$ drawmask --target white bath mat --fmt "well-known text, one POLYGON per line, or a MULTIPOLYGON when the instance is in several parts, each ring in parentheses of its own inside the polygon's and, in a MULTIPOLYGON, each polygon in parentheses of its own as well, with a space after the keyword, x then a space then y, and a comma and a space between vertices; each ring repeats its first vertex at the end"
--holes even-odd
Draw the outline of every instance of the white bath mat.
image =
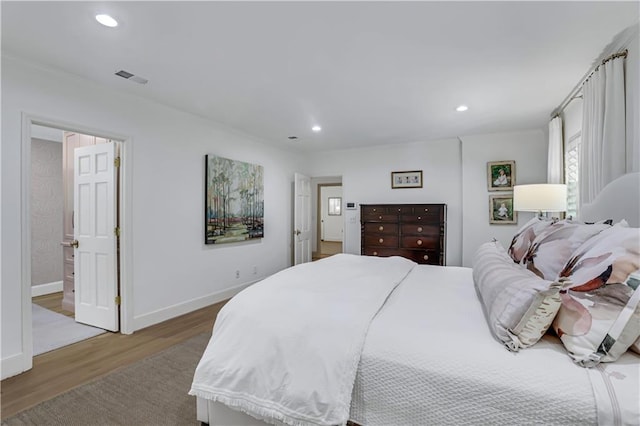
POLYGON ((38 355, 62 347, 105 333, 105 330, 78 323, 72 318, 49 310, 32 303, 33 345, 33 356, 38 355))

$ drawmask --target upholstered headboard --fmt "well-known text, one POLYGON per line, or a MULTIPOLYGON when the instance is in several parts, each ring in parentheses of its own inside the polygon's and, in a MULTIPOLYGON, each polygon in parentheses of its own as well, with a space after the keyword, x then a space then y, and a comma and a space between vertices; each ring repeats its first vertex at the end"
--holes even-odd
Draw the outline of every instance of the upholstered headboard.
POLYGON ((618 178, 607 185, 590 204, 586 204, 582 206, 579 214, 579 219, 585 221, 594 221, 606 219, 613 219, 614 223, 624 219, 628 222, 631 227, 640 227, 640 173, 629 173, 618 178))

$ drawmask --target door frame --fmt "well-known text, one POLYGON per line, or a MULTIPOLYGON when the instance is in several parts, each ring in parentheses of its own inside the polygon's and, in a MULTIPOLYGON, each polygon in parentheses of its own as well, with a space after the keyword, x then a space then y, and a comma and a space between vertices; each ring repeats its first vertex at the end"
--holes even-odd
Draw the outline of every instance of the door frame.
MULTIPOLYGON (((340 182, 341 183, 317 183, 317 202, 316 200, 317 207, 316 216, 317 220, 316 235, 316 253, 319 254, 321 253, 321 219, 322 209, 321 188, 324 187, 338 186, 342 187, 344 185, 340 182)), ((343 232, 342 239, 343 249, 344 251, 344 230, 343 232)))
POLYGON ((120 193, 118 198, 120 221, 120 240, 119 244, 120 252, 120 294, 121 298, 120 313, 120 334, 133 334, 132 271, 132 187, 131 183, 132 169, 132 138, 124 135, 22 112, 21 166, 21 261, 22 323, 22 341, 23 371, 31 369, 33 365, 33 347, 31 279, 31 204, 30 200, 31 190, 31 125, 38 125, 97 136, 121 142, 120 153, 121 159, 119 175, 120 179, 120 193))

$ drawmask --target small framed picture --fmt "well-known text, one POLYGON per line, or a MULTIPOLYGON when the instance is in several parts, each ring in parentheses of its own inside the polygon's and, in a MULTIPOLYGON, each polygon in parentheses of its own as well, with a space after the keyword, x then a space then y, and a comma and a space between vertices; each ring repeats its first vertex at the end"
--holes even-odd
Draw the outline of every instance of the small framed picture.
POLYGON ((496 161, 487 163, 487 182, 489 191, 512 191, 515 184, 515 161, 496 161))
POLYGON ((422 175, 422 171, 401 171, 399 172, 391 172, 391 185, 392 189, 405 188, 422 188, 423 184, 422 175))
POLYGON ((517 224, 517 213, 513 209, 513 194, 506 194, 502 195, 489 195, 489 224, 517 224))

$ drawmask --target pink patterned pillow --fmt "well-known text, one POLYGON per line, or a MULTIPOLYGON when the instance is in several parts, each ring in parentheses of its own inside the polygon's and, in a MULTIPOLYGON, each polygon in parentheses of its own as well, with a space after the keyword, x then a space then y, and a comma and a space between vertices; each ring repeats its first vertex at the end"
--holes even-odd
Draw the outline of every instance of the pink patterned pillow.
POLYGON ((553 327, 574 361, 582 366, 591 367, 600 362, 613 362, 632 345, 640 336, 640 252, 640 228, 631 228, 618 224, 603 231, 586 241, 572 254, 571 258, 560 273, 560 277, 567 277, 571 283, 561 290, 561 307, 553 323, 553 327))
POLYGON ((581 222, 568 219, 553 223, 542 230, 531 243, 527 252, 522 258, 521 263, 540 277, 549 280, 555 280, 575 250, 587 240, 604 230, 610 228, 609 224, 602 223, 594 224, 585 224, 581 222))
POLYGON ((520 263, 522 259, 529 249, 531 244, 538 235, 545 229, 557 220, 553 219, 534 217, 516 232, 508 249, 508 253, 515 263, 520 263))

